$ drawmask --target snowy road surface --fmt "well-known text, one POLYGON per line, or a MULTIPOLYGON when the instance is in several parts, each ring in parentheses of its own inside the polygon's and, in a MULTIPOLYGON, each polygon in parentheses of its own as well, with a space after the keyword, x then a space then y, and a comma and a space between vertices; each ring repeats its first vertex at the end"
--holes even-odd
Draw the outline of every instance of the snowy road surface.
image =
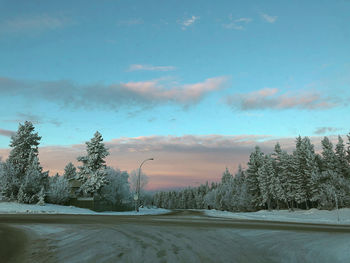
POLYGON ((6 262, 270 262, 350 262, 350 226, 258 221, 251 220, 215 218, 206 216, 200 211, 176 211, 170 214, 141 216, 55 215, 36 214, 20 215, 11 214, 5 215, 0 215, 0 259, 6 262))

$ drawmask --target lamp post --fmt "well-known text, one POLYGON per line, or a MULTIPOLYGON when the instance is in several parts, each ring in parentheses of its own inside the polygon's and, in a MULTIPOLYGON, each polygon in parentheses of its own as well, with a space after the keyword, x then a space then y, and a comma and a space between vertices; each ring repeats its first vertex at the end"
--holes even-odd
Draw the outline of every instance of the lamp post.
POLYGON ((142 165, 146 162, 152 160, 154 160, 154 158, 149 158, 145 160, 140 164, 140 165, 138 173, 138 176, 136 188, 136 193, 134 198, 135 200, 135 208, 136 212, 139 212, 140 193, 140 183, 141 169, 142 165))

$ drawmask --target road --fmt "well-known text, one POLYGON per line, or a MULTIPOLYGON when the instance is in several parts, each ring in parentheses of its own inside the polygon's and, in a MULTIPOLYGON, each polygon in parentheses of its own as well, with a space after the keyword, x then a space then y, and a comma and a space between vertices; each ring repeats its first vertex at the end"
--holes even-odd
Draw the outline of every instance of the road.
POLYGON ((227 219, 204 216, 200 211, 190 211, 182 210, 163 215, 141 216, 55 215, 34 214, 22 215, 0 215, 0 262, 7 262, 250 262, 333 262, 350 262, 350 226, 276 222, 227 219))

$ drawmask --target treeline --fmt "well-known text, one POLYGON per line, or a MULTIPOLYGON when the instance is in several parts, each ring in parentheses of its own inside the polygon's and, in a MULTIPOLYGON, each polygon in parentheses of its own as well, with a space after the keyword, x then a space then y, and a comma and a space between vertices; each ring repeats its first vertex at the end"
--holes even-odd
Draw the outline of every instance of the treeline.
POLYGON ((321 154, 316 153, 313 145, 308 137, 303 138, 299 136, 296 140, 295 150, 290 154, 282 149, 279 143, 275 144, 274 152, 270 154, 264 154, 257 145, 250 156, 246 171, 240 167, 234 177, 227 169, 223 174, 221 182, 192 187, 179 191, 157 192, 153 198, 153 202, 156 206, 164 208, 198 209, 209 208, 232 211, 255 211, 261 209, 291 209, 298 208, 307 209, 311 208, 330 209, 337 207, 350 207, 350 135, 349 133, 347 147, 344 143, 342 137, 338 135, 338 141, 335 148, 327 136, 322 141, 322 150, 321 154))
POLYGON ((22 203, 39 203, 48 202, 58 204, 67 204, 71 194, 70 180, 79 180, 82 186, 72 195, 77 196, 95 196, 117 207, 132 207, 132 195, 130 189, 129 178, 129 174, 106 166, 105 159, 108 155, 108 151, 103 143, 102 135, 98 132, 95 133, 93 138, 88 142, 86 142, 86 148, 87 154, 76 159, 82 164, 77 169, 72 163, 68 163, 65 168, 63 175, 56 174, 55 176, 49 177, 49 172, 43 170, 40 164, 38 156, 38 148, 41 139, 31 122, 26 121, 24 124, 20 124, 17 133, 11 137, 10 147, 12 148, 7 160, 2 163, 0 159, 0 193, 11 200, 15 200, 22 203))

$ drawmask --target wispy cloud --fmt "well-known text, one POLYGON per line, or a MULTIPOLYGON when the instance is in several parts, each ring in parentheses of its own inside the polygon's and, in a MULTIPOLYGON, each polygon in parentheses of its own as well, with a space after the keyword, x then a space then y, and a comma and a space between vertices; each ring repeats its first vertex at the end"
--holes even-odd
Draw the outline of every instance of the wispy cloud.
POLYGON ((131 64, 128 70, 131 71, 172 71, 176 69, 176 67, 172 66, 155 66, 151 65, 135 64, 131 64))
POLYGON ((261 16, 266 22, 271 23, 275 23, 278 18, 278 16, 271 16, 265 13, 261 13, 261 16))
POLYGON ((144 20, 140 18, 134 18, 126 20, 121 20, 116 23, 120 26, 128 26, 139 25, 144 23, 144 20))
POLYGON ((10 130, 2 129, 0 129, 0 135, 8 137, 10 137, 15 134, 15 132, 10 130))
POLYGON ((222 25, 224 28, 229 29, 241 30, 245 29, 245 25, 251 22, 252 20, 251 18, 241 17, 243 18, 233 19, 232 15, 230 15, 229 18, 229 22, 222 25))
POLYGON ((72 20, 64 16, 55 16, 44 14, 42 15, 17 17, 0 22, 0 32, 12 33, 35 32, 54 30, 61 28, 67 25, 72 23, 72 20))
POLYGON ((186 84, 166 83, 165 79, 160 79, 138 82, 131 82, 108 85, 97 84, 93 85, 80 85, 67 81, 22 81, 6 78, 0 78, 0 93, 4 96, 13 96, 11 95, 21 96, 32 99, 43 99, 57 103, 63 106, 70 106, 90 109, 99 108, 118 109, 122 107, 136 108, 151 107, 166 103, 172 103, 184 106, 189 106, 200 101, 206 94, 221 89, 226 85, 227 77, 216 77, 207 79, 202 82, 191 84, 186 84))
POLYGON ((153 101, 172 101, 183 104, 191 103, 196 102, 204 95, 210 92, 221 89, 225 83, 227 79, 224 77, 208 78, 203 82, 193 84, 189 84, 174 86, 171 88, 166 88, 160 83, 156 80, 147 82, 131 82, 123 84, 123 88, 130 92, 134 94, 153 101))
POLYGON ((59 126, 63 123, 55 119, 45 118, 45 117, 29 113, 17 113, 16 116, 17 117, 13 119, 3 120, 4 122, 8 122, 21 123, 25 121, 30 121, 34 124, 39 124, 48 123, 56 125, 54 126, 59 126))
POLYGON ((178 25, 179 23, 182 27, 182 30, 186 30, 189 26, 193 25, 194 23, 200 19, 200 17, 198 16, 192 16, 192 17, 180 20, 178 20, 178 25))
POLYGON ((232 107, 243 111, 247 110, 282 109, 290 109, 294 108, 299 109, 316 110, 320 110, 327 109, 335 107, 339 105, 339 100, 335 98, 328 97, 322 96, 316 92, 306 91, 296 95, 285 93, 281 94, 279 90, 275 88, 265 88, 263 89, 245 94, 237 94, 229 97, 225 99, 227 104, 232 107))
POLYGON ((341 130, 339 128, 331 127, 320 127, 318 128, 314 131, 314 134, 318 135, 322 135, 328 133, 333 133, 341 130))

